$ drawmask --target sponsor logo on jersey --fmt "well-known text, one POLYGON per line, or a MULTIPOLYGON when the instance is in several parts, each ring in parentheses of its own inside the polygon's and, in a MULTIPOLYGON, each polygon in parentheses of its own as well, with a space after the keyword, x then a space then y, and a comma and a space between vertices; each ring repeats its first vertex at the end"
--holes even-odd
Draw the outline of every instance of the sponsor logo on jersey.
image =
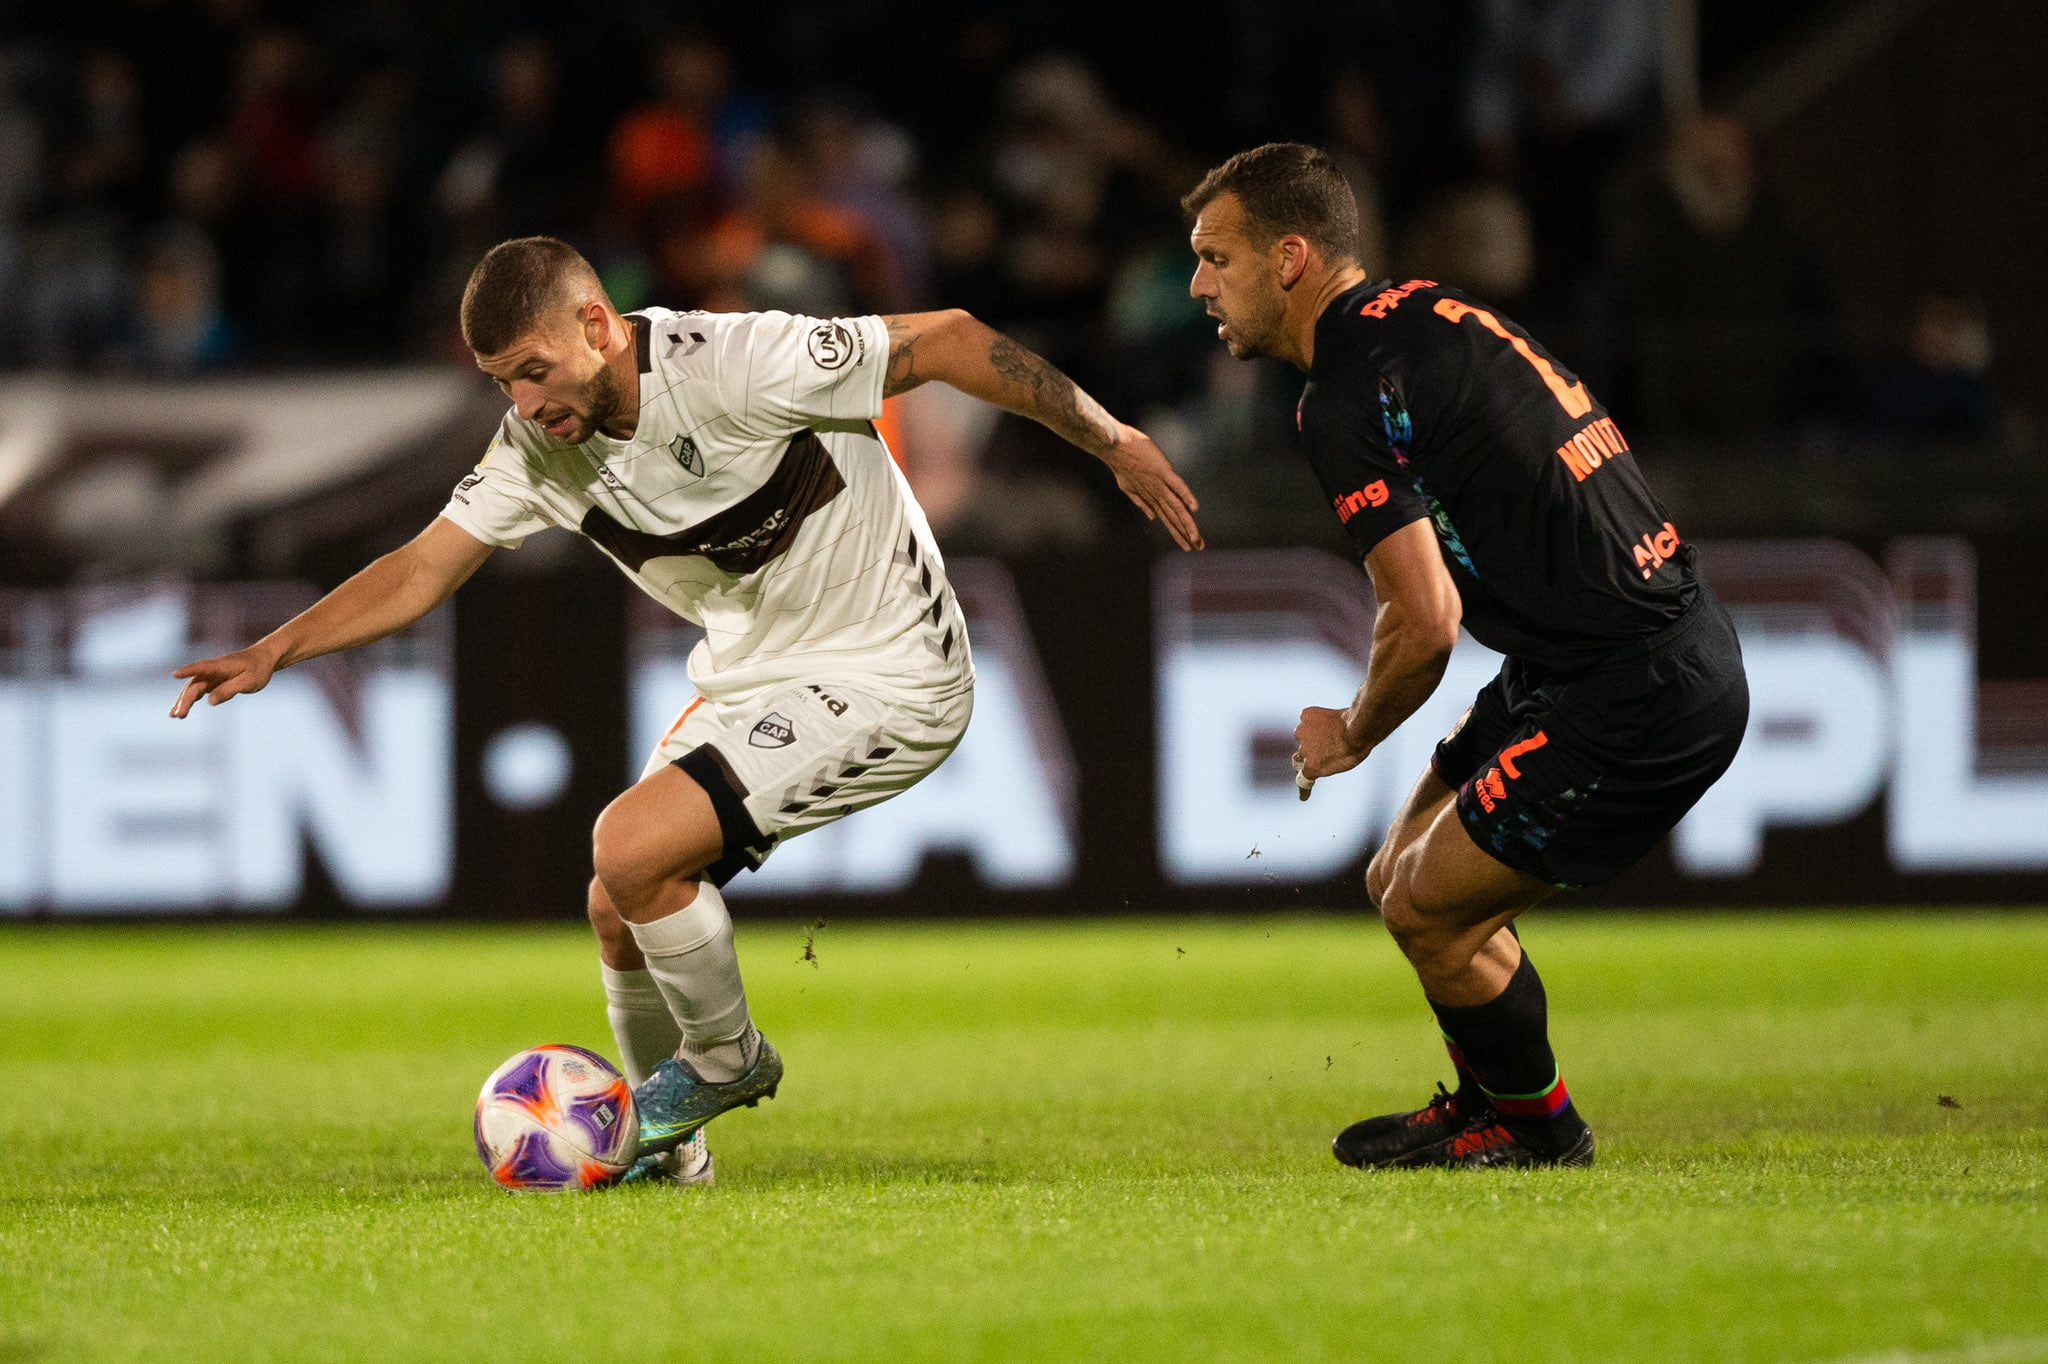
POLYGON ((752 549, 789 523, 791 514, 787 508, 778 508, 755 530, 723 543, 702 543, 696 547, 695 552, 706 557, 714 558, 752 549))
POLYGON ((701 453, 693 438, 682 434, 669 443, 669 451, 682 468, 694 476, 701 478, 705 473, 705 464, 701 453))
POLYGON ((674 358, 687 358, 693 355, 706 344, 706 337, 700 332, 679 329, 670 334, 669 357, 674 358))
POLYGON ((1633 558, 1642 578, 1646 581, 1675 554, 1682 541, 1672 522, 1666 520, 1658 532, 1645 532, 1633 549, 1633 558))
POLYGON ((844 366, 855 357, 856 343, 853 333, 846 326, 834 321, 821 322, 807 337, 807 349, 812 360, 822 369, 835 370, 844 366))
POLYGON ((1629 446, 1610 417, 1602 417, 1577 433, 1554 452, 1571 472, 1575 481, 1581 482, 1611 459, 1629 452, 1629 446))
POLYGON ((614 490, 623 494, 627 491, 624 484, 610 468, 599 464, 598 473, 601 481, 614 490))
POLYGON ((847 703, 835 697, 816 684, 807 684, 810 690, 822 701, 835 717, 843 716, 848 708, 847 703))
POLYGON ((457 484, 453 494, 455 500, 468 506, 470 501, 464 494, 483 480, 483 473, 480 469, 466 476, 457 484))
POLYGON ((1355 515, 1369 507, 1374 508, 1385 506, 1391 497, 1386 480, 1378 480, 1361 489, 1334 499, 1333 504, 1341 523, 1347 524, 1355 515))
POLYGON ((1438 287, 1437 281, 1417 279, 1383 291, 1361 308, 1361 315, 1383 319, 1409 295, 1421 289, 1438 287))
POLYGON ((760 748, 784 748, 792 744, 796 737, 793 725, 789 720, 778 712, 771 712, 755 724, 749 736, 749 745, 760 748))

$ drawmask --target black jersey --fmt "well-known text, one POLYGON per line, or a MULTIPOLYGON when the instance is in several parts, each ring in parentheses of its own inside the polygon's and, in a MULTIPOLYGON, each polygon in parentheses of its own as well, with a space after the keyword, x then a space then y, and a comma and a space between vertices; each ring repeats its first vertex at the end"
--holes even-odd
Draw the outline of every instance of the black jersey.
POLYGON ((1691 552, 1650 491, 1619 430, 1587 390, 1518 327, 1454 289, 1420 280, 1360 285, 1335 299, 1316 324, 1314 359, 1297 418, 1313 470, 1361 556, 1409 522, 1429 517, 1462 601, 1465 627, 1482 645, 1545 669, 1574 672, 1671 624, 1689 608, 1698 590, 1691 552))

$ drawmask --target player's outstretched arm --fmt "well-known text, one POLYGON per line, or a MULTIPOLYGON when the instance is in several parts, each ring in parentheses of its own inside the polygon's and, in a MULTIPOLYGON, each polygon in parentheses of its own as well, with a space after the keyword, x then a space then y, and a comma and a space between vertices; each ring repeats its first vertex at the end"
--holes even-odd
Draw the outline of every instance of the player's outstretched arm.
POLYGON ((183 666, 172 675, 188 682, 171 709, 172 718, 184 718, 202 697, 216 705, 237 695, 262 690, 275 671, 307 659, 373 642, 408 627, 448 598, 488 557, 493 549, 446 519, 438 518, 408 544, 377 559, 285 625, 243 650, 183 666))
POLYGON ((1205 545, 1195 518, 1198 501, 1153 441, 1142 432, 1117 420, 1074 382, 1041 357, 962 311, 954 310, 886 317, 890 340, 885 396, 892 396, 934 379, 1011 412, 1037 421, 1109 466, 1122 490, 1148 518, 1162 523, 1182 549, 1200 549, 1205 545))
POLYGON ((1297 732, 1297 771, 1308 782, 1353 768, 1426 701, 1439 683, 1458 638, 1462 609, 1456 587, 1443 563, 1432 523, 1424 519, 1412 522, 1380 542, 1365 559, 1379 602, 1367 679, 1348 709, 1340 711, 1316 707, 1304 711, 1297 732))

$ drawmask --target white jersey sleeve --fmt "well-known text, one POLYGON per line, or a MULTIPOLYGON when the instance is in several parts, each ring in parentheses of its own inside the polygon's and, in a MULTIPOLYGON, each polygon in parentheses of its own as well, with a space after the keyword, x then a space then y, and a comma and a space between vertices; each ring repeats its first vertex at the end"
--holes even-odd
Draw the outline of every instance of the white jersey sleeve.
POLYGON ((888 328, 879 316, 823 319, 770 311, 733 317, 718 335, 717 380, 721 398, 741 424, 766 438, 789 435, 823 421, 875 421, 881 414, 888 355, 888 328))
POLYGON ((543 512, 536 486, 520 450, 501 430, 491 443, 478 467, 458 483, 441 514, 482 542, 500 548, 518 548, 527 536, 554 523, 543 512))

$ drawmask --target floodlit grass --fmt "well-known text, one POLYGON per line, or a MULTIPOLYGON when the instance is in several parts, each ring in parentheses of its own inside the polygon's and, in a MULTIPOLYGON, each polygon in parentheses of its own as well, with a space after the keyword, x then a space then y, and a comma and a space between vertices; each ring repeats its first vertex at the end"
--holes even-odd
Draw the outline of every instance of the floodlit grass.
POLYGON ((1445 1068, 1426 1012, 1390 945, 1359 920, 1136 921, 1107 924, 825 928, 810 965, 791 925, 742 930, 756 1013, 790 1064, 780 1099, 714 1124, 718 1187, 512 1199, 488 1184, 470 1148, 470 1105, 485 1073, 520 1046, 565 1040, 612 1052, 585 937, 553 929, 6 929, 0 949, 0 1359, 1616 1359, 2048 1359, 2048 916, 1536 917, 1527 938, 1548 982, 1564 1070, 1602 1143, 1592 1172, 1360 1175, 1330 1161, 1327 1139, 1353 1117, 1417 1103, 1445 1068))

